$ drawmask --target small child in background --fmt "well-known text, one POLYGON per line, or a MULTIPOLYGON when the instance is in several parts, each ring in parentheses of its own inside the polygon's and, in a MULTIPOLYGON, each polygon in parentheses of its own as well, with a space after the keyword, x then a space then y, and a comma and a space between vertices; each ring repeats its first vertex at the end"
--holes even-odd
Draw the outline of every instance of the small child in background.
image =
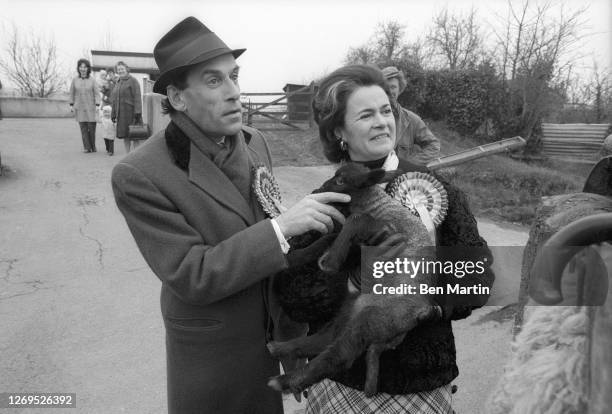
POLYGON ((106 150, 108 155, 111 156, 114 154, 114 143, 116 132, 116 125, 112 122, 111 117, 112 108, 108 104, 102 108, 102 116, 101 120, 102 126, 102 135, 104 139, 106 150))

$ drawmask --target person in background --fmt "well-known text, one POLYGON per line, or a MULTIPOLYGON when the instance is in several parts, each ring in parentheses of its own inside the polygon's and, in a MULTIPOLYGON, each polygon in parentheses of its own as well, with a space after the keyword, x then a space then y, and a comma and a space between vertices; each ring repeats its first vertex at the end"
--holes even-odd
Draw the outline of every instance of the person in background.
POLYGON ((112 113, 111 118, 116 124, 116 137, 124 140, 126 154, 139 145, 139 140, 129 139, 129 125, 133 124, 142 123, 142 99, 140 86, 138 80, 129 74, 129 68, 126 63, 119 61, 115 67, 118 78, 112 92, 112 113))
POLYGON ((107 153, 111 157, 114 153, 114 141, 116 133, 116 127, 111 118, 112 110, 111 106, 107 105, 102 108, 101 124, 102 122, 102 136, 104 140, 107 153))
POLYGON ((407 84, 403 73, 395 67, 391 66, 382 69, 389 91, 389 94, 394 115, 396 122, 396 128, 397 138, 395 146, 395 151, 399 157, 418 164, 425 165, 436 158, 440 156, 440 143, 421 118, 416 114, 401 106, 398 102, 398 98, 405 89, 407 84))
POLYGON ((79 59, 77 63, 77 70, 78 76, 72 80, 69 93, 71 112, 75 112, 75 119, 79 124, 81 132, 84 151, 86 153, 96 152, 95 138, 96 126, 96 116, 97 108, 100 104, 100 96, 97 84, 95 80, 91 75, 91 63, 86 59, 79 59))
POLYGON ((112 68, 107 68, 105 72, 105 76, 101 83, 100 90, 102 97, 102 105, 104 106, 108 105, 112 105, 111 96, 113 90, 116 82, 115 77, 114 68, 110 67, 112 68))

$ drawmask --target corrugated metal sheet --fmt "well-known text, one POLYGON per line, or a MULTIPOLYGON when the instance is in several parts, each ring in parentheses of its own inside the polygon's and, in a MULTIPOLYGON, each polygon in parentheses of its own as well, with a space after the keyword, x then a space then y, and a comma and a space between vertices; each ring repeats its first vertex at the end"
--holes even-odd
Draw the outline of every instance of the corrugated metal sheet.
POLYGON ((610 127, 610 124, 554 124, 542 123, 542 153, 547 156, 579 159, 592 158, 596 157, 601 149, 603 142, 610 127))

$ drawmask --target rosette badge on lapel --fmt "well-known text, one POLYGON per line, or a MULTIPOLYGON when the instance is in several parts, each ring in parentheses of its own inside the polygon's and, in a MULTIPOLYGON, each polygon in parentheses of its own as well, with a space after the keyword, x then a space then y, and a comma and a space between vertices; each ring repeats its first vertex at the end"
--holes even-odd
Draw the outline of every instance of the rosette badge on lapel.
POLYGON ((281 197, 279 187, 274 177, 270 172, 265 165, 260 165, 253 167, 252 172, 253 176, 252 183, 253 190, 259 203, 266 214, 271 218, 275 218, 286 210, 281 204, 281 197))
POLYGON ((391 182, 387 187, 386 191, 394 198, 398 200, 415 214, 417 214, 424 220, 426 213, 436 227, 442 222, 446 216, 448 205, 447 193, 442 184, 429 174, 418 172, 410 172, 400 176, 391 182))

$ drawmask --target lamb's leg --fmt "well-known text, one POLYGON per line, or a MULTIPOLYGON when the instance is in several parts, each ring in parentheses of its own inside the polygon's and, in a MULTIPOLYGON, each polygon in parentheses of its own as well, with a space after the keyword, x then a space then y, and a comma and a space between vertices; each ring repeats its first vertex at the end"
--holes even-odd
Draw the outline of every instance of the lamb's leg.
POLYGON ((366 355, 366 375, 364 387, 364 392, 367 397, 372 397, 377 391, 378 380, 379 370, 379 361, 380 355, 383 351, 383 344, 374 344, 369 346, 366 355))
POLYGON ((312 357, 322 352, 333 340, 333 330, 330 326, 326 326, 313 335, 300 337, 284 342, 272 341, 267 344, 267 347, 272 356, 276 358, 288 357, 297 359, 298 358, 307 358, 312 357))
POLYGON ((329 376, 344 369, 350 368, 356 358, 365 352, 367 345, 373 342, 370 333, 369 325, 371 320, 378 319, 382 316, 379 309, 370 308, 364 310, 344 328, 336 340, 303 368, 303 369, 272 378, 268 385, 277 390, 294 393, 299 392, 329 376))
POLYGON ((347 258, 350 248, 357 241, 363 241, 371 239, 380 239, 386 234, 387 230, 380 221, 367 214, 351 214, 347 219, 342 229, 329 249, 319 258, 319 268, 326 273, 337 273, 347 258))
POLYGON ((379 371, 379 364, 380 356, 385 350, 394 349, 402 342, 406 335, 405 333, 399 335, 391 341, 387 343, 379 343, 370 345, 366 353, 366 376, 365 380, 364 391, 367 397, 371 397, 376 394, 377 390, 379 371))
POLYGON ((323 236, 306 247, 300 249, 290 250, 286 257, 288 263, 288 267, 292 268, 316 261, 329 247, 332 243, 336 235, 334 232, 323 236))

